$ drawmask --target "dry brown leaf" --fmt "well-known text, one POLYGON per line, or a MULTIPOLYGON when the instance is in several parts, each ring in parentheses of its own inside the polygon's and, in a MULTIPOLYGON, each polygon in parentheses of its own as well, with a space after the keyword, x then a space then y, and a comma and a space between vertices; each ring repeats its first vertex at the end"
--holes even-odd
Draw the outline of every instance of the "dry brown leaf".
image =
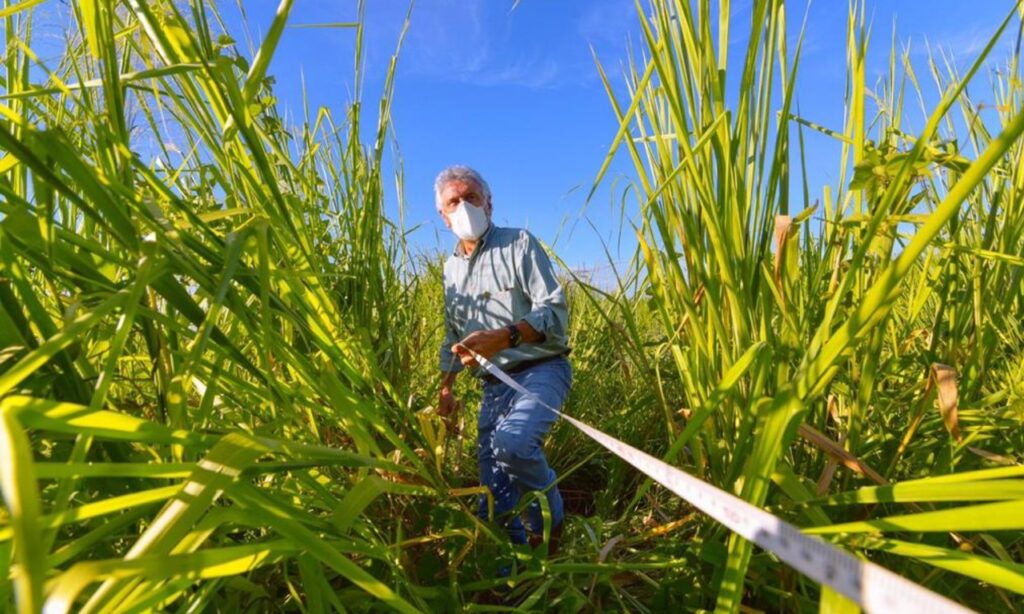
POLYGON ((886 479, 858 458, 845 450, 842 446, 807 424, 801 424, 798 430, 799 435, 810 442, 845 466, 867 477, 878 484, 889 484, 886 479))
POLYGON ((950 366, 934 362, 931 366, 929 388, 935 387, 937 393, 938 407, 945 426, 952 436, 959 441, 963 440, 958 423, 958 396, 957 371, 950 366))
POLYGON ((624 536, 620 534, 613 537, 601 548, 598 558, 598 563, 603 563, 614 548, 618 543, 624 540, 624 536))
MULTIPOLYGON (((816 485, 816 495, 821 496, 827 493, 830 484, 834 477, 838 464, 836 457, 830 455, 826 465, 816 485)), ((840 433, 837 443, 841 446, 844 442, 845 438, 845 433, 840 433)))
POLYGON ((968 450, 978 456, 985 459, 999 464, 1011 466, 1018 464, 1013 458, 1003 455, 991 452, 986 450, 971 446, 967 446, 968 450))
POLYGON ((774 240, 775 250, 774 267, 775 281, 781 292, 782 285, 781 281, 783 260, 785 253, 787 241, 793 229, 793 220, 792 216, 786 215, 776 215, 775 220, 774 240))

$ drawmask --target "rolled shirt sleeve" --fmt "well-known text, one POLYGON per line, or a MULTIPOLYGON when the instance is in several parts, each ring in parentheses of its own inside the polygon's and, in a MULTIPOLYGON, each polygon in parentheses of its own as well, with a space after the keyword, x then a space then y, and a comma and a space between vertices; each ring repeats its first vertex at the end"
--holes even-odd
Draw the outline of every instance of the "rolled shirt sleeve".
POLYGON ((563 339, 567 338, 568 320, 568 307, 564 292, 555 274, 554 268, 549 257, 537 239, 524 231, 525 238, 522 257, 521 283, 532 303, 532 310, 521 318, 547 339, 563 339))

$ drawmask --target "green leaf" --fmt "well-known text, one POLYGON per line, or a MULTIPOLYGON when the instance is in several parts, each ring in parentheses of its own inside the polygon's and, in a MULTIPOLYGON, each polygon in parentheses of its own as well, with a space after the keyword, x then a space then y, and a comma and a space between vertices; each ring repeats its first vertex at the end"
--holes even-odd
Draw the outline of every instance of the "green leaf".
POLYGON ((929 483, 929 481, 869 487, 818 499, 814 502, 824 505, 859 504, 890 502, 898 503, 936 501, 986 501, 1024 499, 1024 480, 989 480, 978 482, 929 483))
POLYGON ((40 520, 41 510, 29 441, 18 420, 18 408, 4 400, 0 404, 0 447, 4 452, 0 468, 0 489, 9 518, 10 526, 8 530, 14 541, 14 564, 10 572, 14 583, 18 612, 33 613, 41 609, 43 583, 47 568, 45 553, 35 546, 42 529, 40 520))
POLYGON ((108 580, 143 579, 152 582, 181 577, 189 578, 189 584, 196 580, 243 574, 265 565, 275 564, 283 558, 296 552, 299 547, 287 540, 278 540, 269 542, 230 547, 208 549, 186 554, 144 556, 131 559, 112 559, 77 563, 54 580, 46 600, 46 611, 71 611, 78 595, 91 583, 108 580))
POLYGON ((43 2, 45 0, 22 0, 22 1, 4 8, 0 10, 0 18, 6 18, 25 10, 29 9, 43 2))
POLYGON ((943 510, 893 516, 875 520, 835 524, 830 526, 806 528, 804 532, 812 534, 854 533, 899 531, 922 532, 1017 530, 1024 529, 1024 499, 1006 502, 960 507, 943 510))
POLYGON ((869 538, 861 538, 856 541, 857 547, 881 551, 914 559, 935 567, 973 578, 983 583, 1007 589, 1024 595, 1024 565, 999 560, 966 552, 924 544, 889 539, 869 538))
MULTIPOLYGON (((395 593, 389 587, 372 576, 346 557, 333 545, 329 544, 295 521, 277 512, 266 517, 266 522, 284 537, 303 548, 307 553, 321 561, 374 597, 398 611, 413 613, 419 611, 395 593)), ((244 503, 248 503, 255 509, 264 509, 259 499, 250 494, 249 487, 237 484, 231 488, 231 496, 244 503)))

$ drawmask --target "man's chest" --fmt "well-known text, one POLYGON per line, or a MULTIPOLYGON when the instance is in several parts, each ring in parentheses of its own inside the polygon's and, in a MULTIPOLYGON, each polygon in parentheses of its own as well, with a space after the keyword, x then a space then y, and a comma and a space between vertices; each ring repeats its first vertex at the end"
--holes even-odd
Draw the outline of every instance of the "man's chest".
POLYGON ((503 320, 509 318, 524 303, 525 295, 519 280, 518 264, 511 255, 496 251, 478 254, 477 258, 455 261, 447 268, 445 274, 445 303, 457 323, 472 320, 482 321, 496 319, 503 320))

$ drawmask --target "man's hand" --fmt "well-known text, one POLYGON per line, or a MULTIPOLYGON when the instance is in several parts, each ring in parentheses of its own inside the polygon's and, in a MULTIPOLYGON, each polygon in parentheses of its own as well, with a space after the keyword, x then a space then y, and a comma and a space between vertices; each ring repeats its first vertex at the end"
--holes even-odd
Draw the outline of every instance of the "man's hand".
POLYGON ((455 413, 458 411, 458 403, 452 391, 449 387, 442 387, 440 391, 438 405, 437 413, 443 417, 446 417, 455 413))
POLYGON ((509 347, 510 337, 509 331, 505 328, 477 331, 472 333, 459 342, 453 345, 451 349, 459 358, 463 366, 470 367, 479 365, 469 349, 488 359, 498 352, 509 347))
POLYGON ((437 412, 441 417, 450 432, 457 432, 457 417, 462 405, 455 397, 449 385, 443 385, 440 392, 437 412))

